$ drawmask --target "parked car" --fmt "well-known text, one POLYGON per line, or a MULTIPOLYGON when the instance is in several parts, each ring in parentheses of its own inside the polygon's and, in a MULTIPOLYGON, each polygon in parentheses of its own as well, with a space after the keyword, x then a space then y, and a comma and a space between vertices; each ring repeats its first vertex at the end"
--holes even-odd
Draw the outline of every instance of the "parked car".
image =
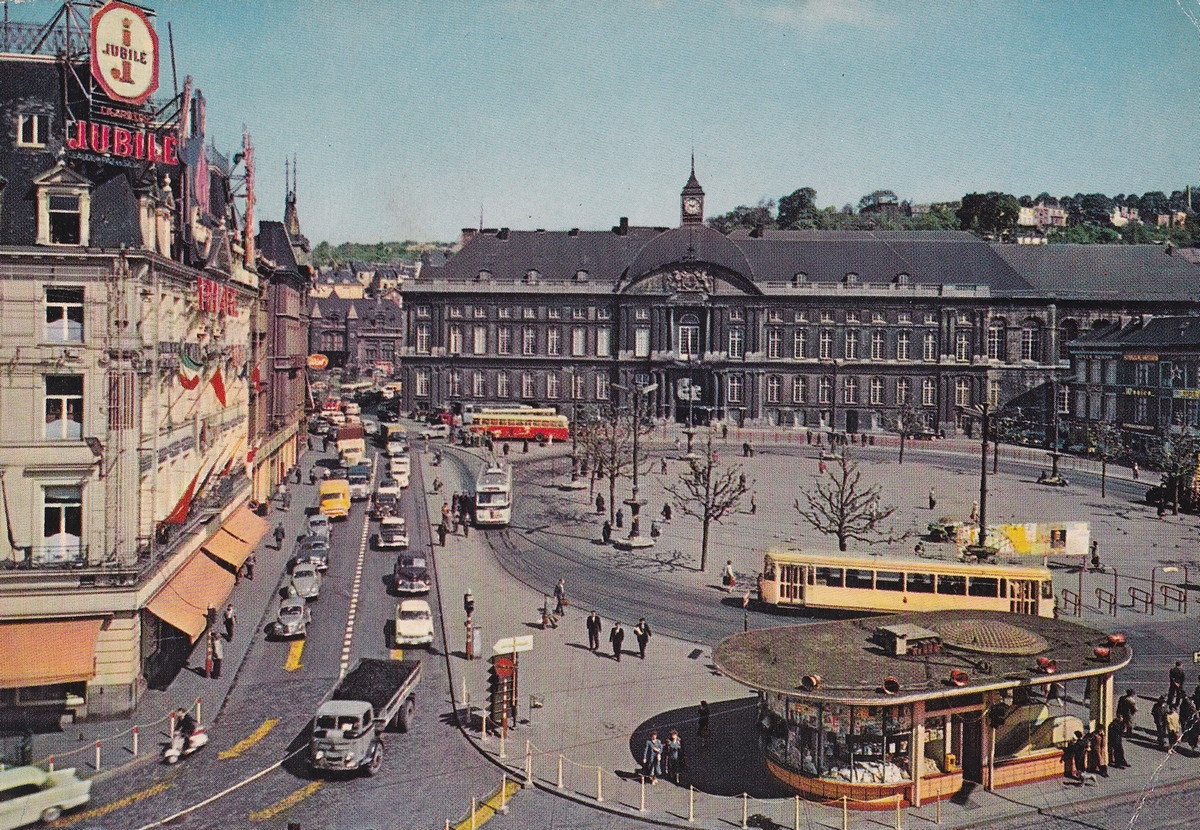
POLYGON ((281 600, 276 619, 272 626, 272 634, 277 638, 306 637, 307 627, 311 620, 311 614, 304 599, 297 597, 286 597, 281 600))
POLYGON ((424 428, 420 431, 420 435, 424 438, 429 439, 445 439, 449 437, 451 433, 451 428, 449 424, 445 423, 438 423, 424 428))
POLYGON ((0 830, 22 827, 40 821, 47 824, 58 819, 63 811, 89 802, 91 782, 79 779, 73 767, 49 772, 33 766, 22 766, 0 770, 0 830))
POLYGON ((331 524, 328 516, 318 513, 309 516, 307 520, 307 528, 309 536, 321 536, 328 540, 331 536, 331 524))
POLYGON ((398 514, 399 510, 399 500, 396 495, 389 493, 381 493, 376 495, 372 505, 371 513, 371 517, 378 520, 390 516, 394 516, 398 514))
POLYGON ((431 646, 434 637, 432 614, 429 604, 425 600, 415 599, 405 599, 397 605, 394 621, 394 641, 397 648, 408 645, 431 646))
POLYGON ((309 423, 309 431, 313 434, 323 436, 328 434, 331 428, 330 422, 324 418, 319 416, 314 416, 309 423))
POLYGON ((388 493, 399 496, 401 489, 397 481, 389 476, 381 480, 376 490, 376 495, 388 493))
POLYGON ((292 571, 288 591, 289 595, 306 600, 317 600, 319 596, 321 577, 315 565, 307 562, 297 562, 292 571))
POLYGON ((400 593, 411 594, 419 594, 428 593, 431 587, 431 581, 427 565, 427 561, 424 555, 411 553, 403 553, 398 557, 394 566, 393 578, 395 590, 400 593))
POLYGON ((380 520, 376 543, 379 549, 399 549, 407 548, 409 544, 409 539, 404 518, 397 516, 389 516, 380 520))

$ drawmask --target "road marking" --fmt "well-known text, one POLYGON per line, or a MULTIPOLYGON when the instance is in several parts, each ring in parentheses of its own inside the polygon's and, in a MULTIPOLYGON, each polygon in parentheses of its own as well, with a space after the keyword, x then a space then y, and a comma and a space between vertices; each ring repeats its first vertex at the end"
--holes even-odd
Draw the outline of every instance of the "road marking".
POLYGON ((469 830, 480 827, 510 802, 514 794, 522 789, 520 782, 509 779, 503 788, 499 788, 482 803, 477 806, 473 817, 469 812, 465 819, 456 826, 455 830, 469 830))
MULTIPOLYGON (((351 592, 351 596, 340 664, 340 674, 344 677, 348 670, 352 646, 357 608, 357 600, 361 587, 366 552, 369 539, 370 517, 368 512, 364 519, 358 555, 351 592)), ((373 489, 377 464, 373 464, 368 487, 373 489)))
POLYGON ((274 804, 261 810, 250 812, 249 817, 251 821, 264 821, 294 806, 314 793, 321 786, 322 781, 318 780, 310 783, 304 787, 293 792, 274 804))
POLYGON ((65 827, 83 820, 98 818, 160 793, 171 787, 173 782, 165 781, 154 785, 144 790, 128 795, 106 804, 83 812, 73 813, 67 817, 61 818, 49 824, 50 827, 65 827))
POLYGON ((261 740, 280 722, 280 718, 268 718, 250 735, 230 748, 219 752, 218 756, 219 760, 223 760, 238 757, 261 740))
POLYGON ((400 661, 398 660, 403 660, 403 649, 395 648, 390 650, 390 659, 400 661))
POLYGON ((301 658, 305 645, 306 640, 296 640, 291 643, 288 656, 283 670, 290 672, 294 672, 302 668, 301 658))

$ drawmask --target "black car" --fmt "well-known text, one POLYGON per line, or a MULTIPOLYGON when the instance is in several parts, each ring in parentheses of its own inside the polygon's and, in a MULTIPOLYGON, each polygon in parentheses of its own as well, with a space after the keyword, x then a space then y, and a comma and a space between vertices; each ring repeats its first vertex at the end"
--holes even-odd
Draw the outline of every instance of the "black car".
POLYGON ((412 553, 403 553, 397 558, 394 568, 394 584, 396 592, 404 594, 421 594, 428 593, 431 587, 431 582, 425 555, 412 553))
POLYGON ((296 554, 293 558, 294 561, 302 557, 313 564, 319 571, 324 572, 328 570, 328 562, 330 549, 328 539, 317 535, 310 535, 303 538, 298 546, 296 554))
POLYGON ((393 516, 398 515, 399 509, 399 501, 396 495, 392 493, 377 493, 372 504, 371 517, 377 519, 381 519, 387 516, 393 516))

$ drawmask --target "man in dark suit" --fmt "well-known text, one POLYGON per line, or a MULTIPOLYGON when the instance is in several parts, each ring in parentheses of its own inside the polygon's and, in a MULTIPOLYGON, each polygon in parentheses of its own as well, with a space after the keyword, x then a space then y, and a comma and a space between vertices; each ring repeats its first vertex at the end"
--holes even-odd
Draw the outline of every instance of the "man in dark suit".
POLYGON ((596 611, 594 609, 587 619, 586 624, 588 636, 589 649, 596 652, 600 646, 600 636, 602 629, 602 623, 596 611))
POLYGON ((619 622, 614 622, 613 626, 610 632, 610 642, 612 646, 614 659, 620 663, 622 646, 625 634, 619 622))

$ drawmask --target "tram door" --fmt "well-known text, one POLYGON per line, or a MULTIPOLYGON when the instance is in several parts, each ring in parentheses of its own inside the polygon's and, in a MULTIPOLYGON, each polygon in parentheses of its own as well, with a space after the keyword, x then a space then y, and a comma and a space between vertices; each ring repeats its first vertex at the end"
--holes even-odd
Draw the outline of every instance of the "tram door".
POLYGON ((1028 580, 1009 580, 1010 612, 1031 615, 1037 615, 1038 586, 1037 582, 1028 580))
POLYGON ((805 581, 805 567, 797 565, 781 565, 780 570, 780 602, 803 604, 803 589, 805 581))

